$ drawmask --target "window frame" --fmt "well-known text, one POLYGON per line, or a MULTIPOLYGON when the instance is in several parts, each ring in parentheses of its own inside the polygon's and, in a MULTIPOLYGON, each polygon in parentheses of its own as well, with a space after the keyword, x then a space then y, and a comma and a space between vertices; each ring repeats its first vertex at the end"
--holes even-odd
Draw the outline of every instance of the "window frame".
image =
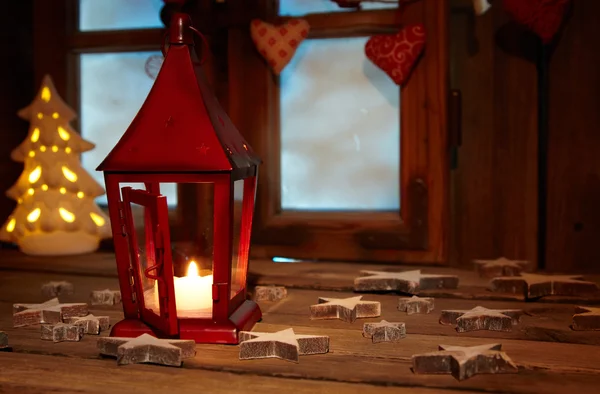
MULTIPOLYGON (((347 260, 434 263, 448 263, 449 193, 448 110, 449 84, 448 39, 447 27, 449 11, 447 0, 419 0, 402 6, 401 10, 396 9, 310 14, 303 16, 311 26, 308 39, 355 37, 396 32, 399 24, 424 23, 427 31, 427 42, 425 51, 407 84, 401 87, 400 134, 400 212, 316 212, 282 211, 280 201, 279 82, 254 48, 246 23, 237 23, 229 27, 229 109, 231 118, 263 160, 257 195, 253 240, 252 255, 259 258, 283 257, 316 260, 347 260)), ((278 2, 259 1, 262 6, 258 16, 270 23, 278 24, 293 18, 277 16, 278 2)))
MULTIPOLYGON (((52 76, 57 91, 74 110, 79 115, 81 111, 80 86, 80 55, 88 53, 105 53, 151 51, 160 51, 166 29, 162 28, 115 30, 79 31, 79 0, 48 1, 39 0, 34 3, 34 70, 36 87, 42 80, 44 75, 48 74, 52 76)), ((189 226, 193 221, 183 212, 196 212, 198 203, 198 191, 185 185, 178 187, 178 207, 169 207, 169 215, 176 226, 189 226)), ((72 121, 73 129, 82 134, 80 118, 78 117, 72 121)), ((99 206, 108 214, 108 206, 103 204, 99 206)))

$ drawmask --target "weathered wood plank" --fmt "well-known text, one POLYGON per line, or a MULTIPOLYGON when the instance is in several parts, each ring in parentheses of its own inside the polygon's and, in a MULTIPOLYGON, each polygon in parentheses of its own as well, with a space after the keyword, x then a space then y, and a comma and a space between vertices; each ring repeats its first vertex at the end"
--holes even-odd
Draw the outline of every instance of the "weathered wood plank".
POLYGON ((113 253, 100 252, 87 255, 47 257, 39 256, 28 256, 16 250, 0 250, 0 270, 7 270, 32 271, 40 273, 55 273, 81 275, 91 275, 99 277, 117 277, 116 263, 115 258, 113 253))
MULTIPOLYGON (((600 375, 600 371, 588 367, 598 360, 589 360, 582 366, 551 358, 551 354, 567 359, 574 354, 592 354, 588 346, 562 345, 565 349, 560 349, 537 346, 537 351, 526 341, 503 341, 503 347, 509 355, 519 366, 520 372, 509 379, 495 375, 482 376, 459 383, 449 376, 412 375, 410 357, 414 353, 436 348, 438 342, 449 338, 412 335, 397 344, 373 345, 369 340, 362 338, 359 330, 302 328, 296 331, 305 334, 319 333, 331 336, 331 353, 324 355, 316 355, 305 358, 298 364, 285 363, 277 360, 238 361, 238 347, 219 345, 198 345, 196 358, 185 362, 183 369, 167 369, 164 376, 180 377, 193 370, 198 380, 205 384, 198 371, 210 371, 233 372, 237 374, 300 379, 304 382, 319 381, 353 382, 402 387, 411 386, 437 388, 458 388, 468 391, 530 393, 563 393, 565 385, 579 393, 593 393, 600 375), (524 363, 525 356, 539 361, 531 363, 524 363)), ((77 366, 96 365, 105 372, 88 371, 95 381, 106 384, 114 381, 114 376, 126 368, 116 369, 114 360, 99 361, 95 341, 86 338, 76 346, 67 346, 63 343, 55 344, 52 355, 65 357, 48 357, 53 360, 43 364, 32 363, 28 366, 39 374, 51 363, 53 378, 57 378, 55 370, 76 374, 77 366), (56 368, 58 362, 66 368, 56 368)), ((136 369, 143 366, 128 366, 125 378, 134 379, 137 370, 144 373, 144 381, 163 384, 162 377, 152 375, 165 369, 146 367, 151 369, 136 369)), ((458 345, 482 344, 488 341, 465 338, 451 343, 458 345)), ((276 331, 284 326, 260 324, 257 328, 263 331, 276 331)), ((14 354, 20 355, 23 344, 22 338, 16 338, 14 354)), ((30 338, 27 343, 32 354, 37 346, 30 338)), ((190 375, 187 385, 193 380, 190 375)), ((78 378, 85 379, 85 374, 78 378)), ((227 378, 235 382, 235 378, 227 378)), ((51 381, 47 376, 44 380, 51 381)), ((279 384, 286 385, 287 381, 279 384)))
MULTIPOLYGON (((241 362, 237 360, 238 347, 211 345, 199 345, 197 358, 187 363, 185 368, 203 369, 269 376, 295 377, 304 379, 345 381, 398 386, 456 387, 463 389, 514 392, 558 392, 562 384, 569 384, 582 393, 593 390, 593 382, 600 378, 600 353, 590 346, 507 339, 504 333, 475 332, 468 336, 458 334, 450 328, 437 324, 437 313, 441 308, 464 309, 474 306, 472 301, 452 300, 437 300, 436 311, 429 315, 408 315, 396 310, 397 297, 390 295, 367 295, 368 299, 382 299, 384 318, 390 316, 407 323, 409 335, 398 344, 375 345, 361 336, 362 322, 351 324, 337 321, 311 322, 308 318, 308 307, 313 299, 323 296, 341 294, 304 290, 291 290, 287 299, 277 303, 263 303, 264 319, 255 329, 262 331, 275 331, 291 326, 300 334, 318 334, 329 335, 331 339, 331 353, 327 355, 313 356, 296 366, 268 361, 241 362), (522 370, 507 383, 506 379, 496 376, 479 377, 459 384, 449 376, 414 376, 410 371, 410 355, 434 349, 441 343, 464 346, 471 346, 488 342, 492 339, 503 343, 503 347, 522 370)), ((9 324, 12 304, 4 302, 0 304, 0 327, 6 328, 16 353, 30 353, 93 359, 98 357, 94 338, 86 337, 76 346, 66 343, 55 344, 39 340, 38 326, 14 329, 9 324)), ((100 310, 114 322, 122 317, 120 306, 100 310)), ((546 311, 570 307, 562 305, 545 305, 533 304, 532 311, 538 314, 546 311)), ((84 277, 68 278, 85 294, 89 293, 84 284, 78 282, 92 279, 84 277)), ((511 308, 515 303, 498 303, 485 304, 494 308, 511 308)), ((47 280, 41 274, 40 281, 47 280)), ((62 357, 55 362, 64 362, 62 357)), ((529 304, 516 303, 521 306, 529 304)))
MULTIPOLYGON (((326 335, 331 338, 330 352, 336 354, 343 354, 361 357, 386 358, 390 360, 402 359, 408 362, 413 354, 430 350, 436 350, 437 345, 442 344, 465 346, 473 346, 490 342, 500 342, 516 363, 525 368, 547 368, 556 371, 596 371, 600 374, 600 354, 597 347, 588 345, 560 343, 542 343, 533 341, 509 339, 507 333, 482 331, 459 334, 449 327, 441 325, 442 330, 428 330, 426 325, 416 321, 409 324, 409 316, 398 311, 393 320, 406 322, 408 336, 399 343, 376 346, 362 337, 362 322, 377 322, 381 318, 363 319, 352 324, 335 320, 329 321, 312 321, 303 315, 287 313, 288 309, 283 306, 279 309, 274 306, 270 309, 265 309, 264 321, 256 326, 255 330, 263 332, 272 332, 292 327, 297 334, 326 335)), ((85 336, 77 347, 62 343, 55 344, 39 340, 39 326, 12 328, 8 312, 11 306, 0 302, 0 328, 8 334, 15 352, 50 354, 60 354, 73 357, 90 358, 96 357, 95 337, 85 336)), ((233 347, 214 345, 199 345, 198 354, 202 354, 203 349, 208 349, 228 351, 233 347)), ((101 311, 111 317, 111 321, 117 321, 123 316, 120 311, 105 311, 101 311)), ((592 337, 600 337, 599 332, 586 332, 592 337)), ((107 331, 100 336, 108 335, 107 331)))
MULTIPOLYGON (((279 264, 261 260, 252 262, 249 276, 251 284, 260 285, 279 285, 291 288, 328 290, 337 291, 352 291, 354 278, 359 276, 359 271, 365 268, 365 265, 359 265, 343 263, 301 263, 279 264)), ((420 296, 451 298, 470 300, 483 300, 524 301, 526 296, 519 294, 497 293, 489 291, 489 279, 479 278, 474 271, 443 267, 428 268, 413 266, 403 266, 392 270, 397 271, 421 269, 423 273, 431 274, 458 275, 460 279, 458 289, 443 289, 427 290, 419 292, 420 296)), ((600 304, 600 295, 587 297, 548 296, 541 298, 537 302, 550 303, 575 303, 600 304)), ((387 266, 377 265, 369 265, 368 270, 391 270, 387 266)), ((591 281, 599 282, 600 277, 591 274, 585 278, 591 281)))
MULTIPOLYGON (((530 303, 498 301, 479 301, 435 298, 435 310, 430 313, 409 315, 397 310, 397 301, 399 297, 394 295, 364 294, 363 300, 379 301, 381 305, 381 319, 405 322, 408 334, 420 334, 459 337, 496 338, 518 339, 600 345, 600 333, 575 331, 569 328, 576 305, 530 303), (442 309, 467 310, 480 305, 492 309, 522 309, 528 314, 522 317, 520 323, 509 332, 474 331, 466 333, 457 333, 452 326, 439 325, 439 319, 442 309)), ((324 322, 309 320, 309 306, 317 303, 318 297, 335 297, 340 298, 349 297, 353 293, 347 293, 307 290, 290 289, 287 298, 277 303, 259 303, 263 311, 263 322, 275 324, 287 324, 311 327, 348 328, 353 326, 345 322, 336 320, 324 322)), ((378 319, 360 319, 356 323, 372 322, 378 319)))
MULTIPOLYGON (((388 270, 397 271, 420 269, 425 273, 449 275, 458 275, 460 279, 459 287, 455 289, 447 289, 423 291, 421 295, 448 298, 483 300, 523 301, 523 295, 493 293, 488 290, 489 280, 478 276, 474 269, 460 269, 448 267, 422 267, 411 265, 393 266, 378 264, 363 264, 323 262, 277 263, 267 260, 253 260, 250 264, 249 285, 279 285, 291 288, 345 291, 352 291, 354 278, 364 269, 384 271, 388 270)), ((66 275, 89 276, 116 278, 116 264, 113 253, 98 253, 82 256, 68 256, 59 258, 27 256, 13 250, 0 250, 0 271, 21 271, 61 274, 53 278, 66 278, 66 275)), ((539 302, 548 303, 573 303, 600 304, 600 296, 584 299, 580 298, 556 296, 543 297, 539 302)), ((600 283, 600 275, 586 275, 585 279, 600 283)))
MULTIPOLYGON (((460 383, 450 376, 414 375, 410 369, 412 364, 409 359, 405 360, 398 359, 394 360, 332 353, 327 355, 315 355, 292 367, 278 360, 258 360, 241 364, 230 361, 232 357, 219 350, 204 349, 204 353, 209 361, 198 368, 219 368, 224 371, 236 371, 242 370, 262 375, 287 377, 292 376, 307 379, 332 380, 355 382, 368 382, 375 385, 383 385, 401 387, 411 386, 436 388, 438 390, 450 388, 479 392, 526 393, 564 393, 565 387, 580 393, 596 393, 599 375, 579 373, 553 373, 549 371, 520 369, 519 374, 511 375, 509 379, 501 375, 482 375, 460 383)), ((193 369, 198 365, 192 361, 188 366, 193 369)))
MULTIPOLYGON (((374 393, 391 393, 397 390, 390 387, 376 387, 364 384, 355 384, 327 381, 314 381, 302 379, 285 379, 247 374, 220 372, 199 368, 169 368, 146 365, 130 365, 118 368, 115 361, 110 359, 82 360, 30 354, 12 354, 2 353, 0 357, 0 370, 11 371, 0 376, 0 392, 37 393, 59 392, 64 393, 134 393, 171 392, 175 386, 178 393, 187 394, 195 394, 201 391, 213 393, 251 392, 280 392, 284 386, 286 391, 300 393, 337 393, 360 394, 365 392, 374 393), (57 363, 62 367, 57 369, 57 363)), ((402 389, 404 394, 433 394, 441 391, 425 388, 410 387, 402 389)), ((458 393, 458 390, 443 390, 443 393, 458 393)))
MULTIPOLYGON (((600 345, 600 333, 570 330, 570 326, 576 303, 572 304, 527 303, 511 301, 491 301, 436 298, 435 310, 426 315, 408 315, 397 310, 398 296, 390 294, 363 294, 363 299, 382 302, 382 318, 404 321, 407 325, 407 333, 413 333, 452 336, 468 336, 487 338, 509 338, 600 345), (479 305, 495 309, 523 309, 532 316, 523 316, 521 324, 513 327, 513 331, 506 333, 479 331, 468 333, 456 333, 450 326, 443 326, 437 323, 442 309, 470 309, 479 305)), ((74 293, 58 297, 63 302, 88 302, 90 290, 106 288, 119 288, 116 278, 81 276, 27 272, 5 271, 0 277, 0 302, 6 302, 9 309, 13 303, 36 303, 48 301, 39 290, 42 284, 52 280, 67 280, 74 284, 74 293)), ((288 298, 276 303, 264 302, 260 303, 265 314, 264 321, 276 324, 296 324, 319 327, 323 324, 317 321, 309 322, 309 306, 316 303, 319 296, 338 298, 350 297, 357 294, 310 290, 290 289, 288 298)), ((110 317, 113 324, 120 319, 121 304, 113 306, 93 306, 92 310, 98 310, 98 315, 107 315, 106 311, 114 311, 117 315, 110 317)), ((327 327, 347 328, 346 322, 327 322, 327 327)), ((5 313, 10 313, 8 308, 5 313)))
MULTIPOLYGON (((3 271, 0 275, 0 301, 19 303, 34 303, 47 301, 49 297, 42 294, 41 288, 43 284, 52 281, 60 281, 65 280, 73 284, 73 293, 69 294, 60 294, 58 297, 61 302, 89 302, 91 290, 102 290, 107 288, 117 290, 120 288, 116 277, 102 277, 71 275, 67 273, 42 273, 18 271, 3 271)), ((120 303, 117 309, 121 309, 120 303)))

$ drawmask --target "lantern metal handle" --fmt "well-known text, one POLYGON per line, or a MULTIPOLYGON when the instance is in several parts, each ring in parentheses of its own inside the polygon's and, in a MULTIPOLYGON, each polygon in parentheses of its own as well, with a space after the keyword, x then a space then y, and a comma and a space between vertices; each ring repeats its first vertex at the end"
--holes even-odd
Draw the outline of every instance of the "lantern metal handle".
POLYGON ((158 259, 155 255, 155 261, 159 261, 158 264, 155 264, 149 267, 144 270, 144 274, 150 279, 159 280, 159 276, 157 275, 150 274, 150 271, 154 271, 158 273, 158 270, 163 266, 164 256, 164 247, 161 228, 158 224, 156 227, 154 234, 154 249, 156 254, 160 254, 159 255, 158 259))
POLYGON ((150 271, 154 270, 158 270, 162 265, 162 263, 156 265, 154 265, 145 269, 144 272, 145 276, 150 279, 157 280, 161 279, 160 278, 158 275, 150 274, 150 271))
MULTIPOLYGON (((206 52, 202 51, 202 56, 200 60, 197 64, 201 66, 205 63, 206 59, 206 54, 209 50, 209 46, 205 36, 197 29, 193 26, 189 26, 189 29, 193 31, 196 35, 200 37, 202 40, 203 47, 207 48, 206 49, 206 52)), ((163 42, 161 47, 161 51, 164 58, 166 55, 166 44, 167 38, 169 34, 169 30, 163 35, 163 42)))

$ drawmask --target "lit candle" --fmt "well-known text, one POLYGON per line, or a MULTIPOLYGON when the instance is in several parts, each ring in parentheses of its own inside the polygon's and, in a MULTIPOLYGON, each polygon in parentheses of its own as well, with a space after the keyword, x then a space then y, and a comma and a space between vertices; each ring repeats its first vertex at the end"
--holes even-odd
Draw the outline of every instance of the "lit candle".
POLYGON ((174 277, 175 298, 177 307, 177 312, 179 317, 190 317, 207 313, 212 314, 212 303, 213 305, 212 295, 213 275, 201 277, 200 278, 197 265, 194 261, 190 261, 185 277, 174 277))
MULTIPOLYGON (((178 318, 187 317, 208 318, 212 317, 212 294, 213 276, 211 275, 200 277, 197 265, 194 261, 190 261, 185 277, 174 277, 175 298, 177 310, 177 314, 178 318)), ((155 307, 158 308, 158 281, 155 282, 153 291, 154 295, 153 299, 155 307)), ((154 309, 148 305, 146 306, 150 309, 154 309)))

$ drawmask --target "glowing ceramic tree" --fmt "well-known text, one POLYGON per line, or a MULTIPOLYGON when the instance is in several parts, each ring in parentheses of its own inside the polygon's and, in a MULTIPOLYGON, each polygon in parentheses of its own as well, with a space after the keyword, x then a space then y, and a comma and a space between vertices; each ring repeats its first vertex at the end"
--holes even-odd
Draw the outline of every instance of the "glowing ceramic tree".
POLYGON ((13 186, 6 193, 8 197, 17 201, 18 205, 0 229, 0 240, 17 243, 24 253, 35 255, 61 255, 87 253, 96 250, 101 239, 111 236, 109 220, 94 202, 94 198, 104 194, 104 190, 81 166, 80 153, 93 149, 94 145, 84 140, 69 124, 77 115, 57 94, 50 77, 46 76, 38 94, 32 103, 18 112, 18 116, 30 122, 29 133, 25 141, 12 151, 11 158, 15 161, 24 163, 24 171, 13 186))

